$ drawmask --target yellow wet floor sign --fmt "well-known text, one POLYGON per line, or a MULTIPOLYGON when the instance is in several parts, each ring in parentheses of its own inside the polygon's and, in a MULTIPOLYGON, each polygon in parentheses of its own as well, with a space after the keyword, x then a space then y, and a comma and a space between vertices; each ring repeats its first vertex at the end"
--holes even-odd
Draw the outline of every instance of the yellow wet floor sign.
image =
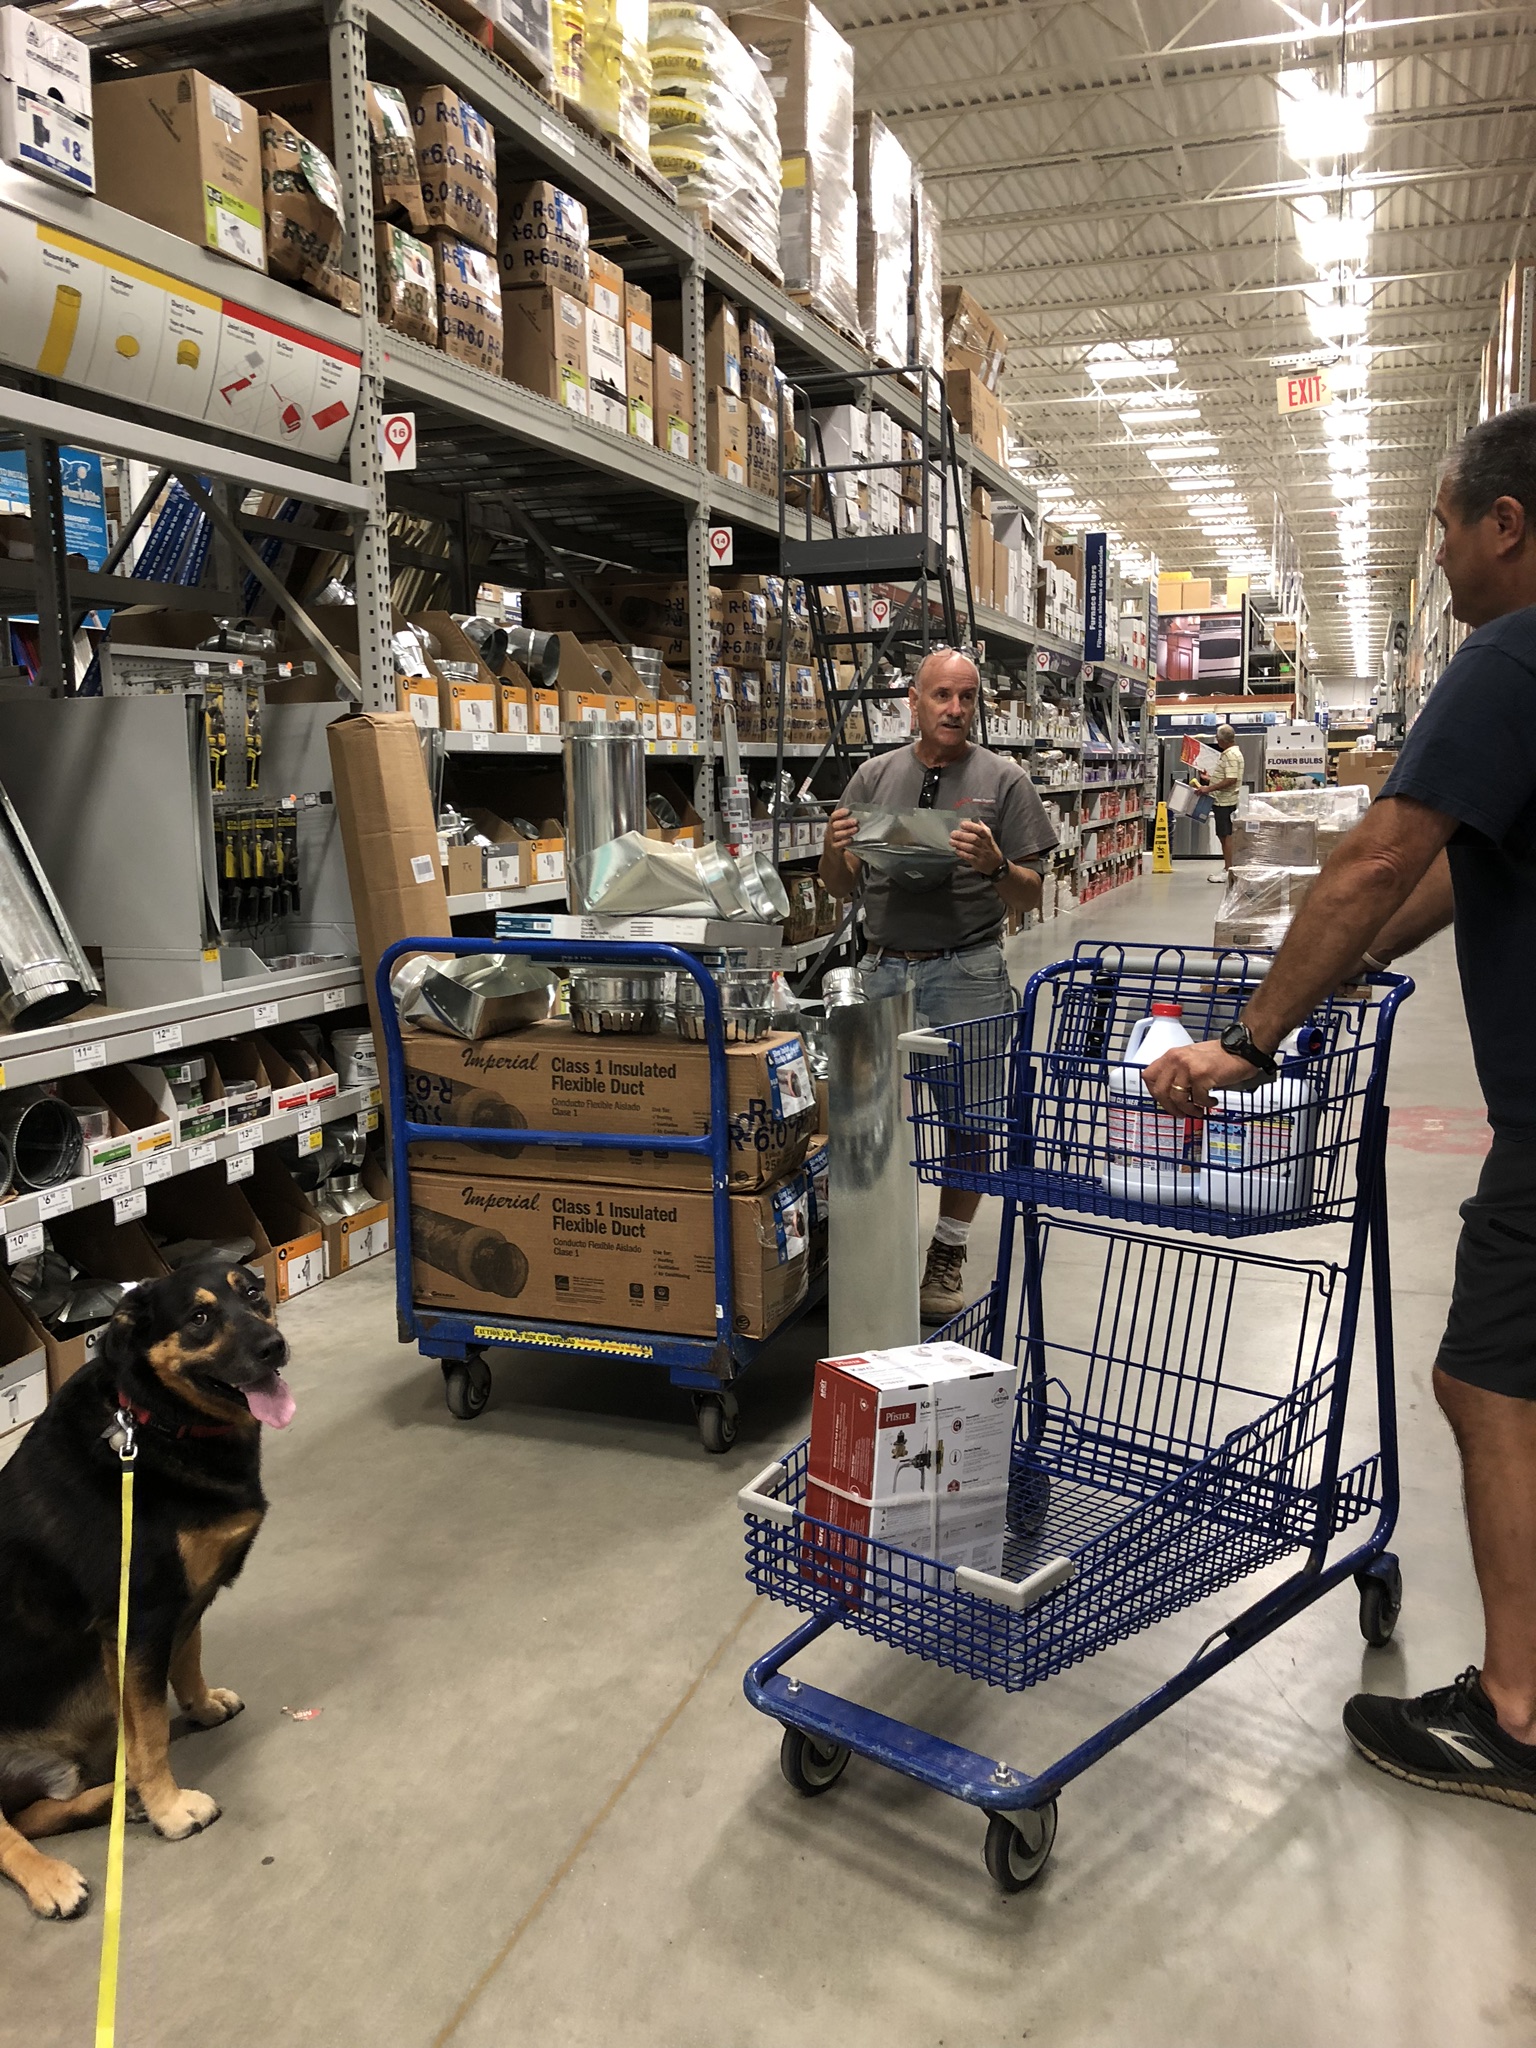
POLYGON ((1167 804, 1161 801, 1157 807, 1154 832, 1152 872, 1166 874, 1173 873, 1171 857, 1167 804))

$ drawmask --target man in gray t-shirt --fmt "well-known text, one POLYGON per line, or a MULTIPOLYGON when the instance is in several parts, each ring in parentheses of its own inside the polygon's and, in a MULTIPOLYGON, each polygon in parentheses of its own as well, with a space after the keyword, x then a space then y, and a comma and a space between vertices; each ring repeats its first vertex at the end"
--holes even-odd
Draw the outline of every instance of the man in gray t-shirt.
MULTIPOLYGON (((868 951, 863 964, 863 985, 871 998, 912 991, 919 1023, 937 1027, 1011 1010, 1015 1006, 1000 946, 1006 912, 1034 910, 1041 901, 1041 870, 1057 841, 1028 775, 1013 762, 970 744, 980 679, 974 663, 953 649, 926 658, 910 690, 916 741, 899 751, 869 758, 854 773, 829 821, 819 873, 830 893, 844 899, 862 885, 868 951), (955 811, 965 820, 950 836, 957 868, 930 888, 913 887, 866 867, 850 849, 858 827, 847 805, 955 811)), ((963 1273, 969 1226, 981 1199, 973 1191, 945 1186, 921 1287, 924 1320, 944 1321, 965 1307, 963 1273)))

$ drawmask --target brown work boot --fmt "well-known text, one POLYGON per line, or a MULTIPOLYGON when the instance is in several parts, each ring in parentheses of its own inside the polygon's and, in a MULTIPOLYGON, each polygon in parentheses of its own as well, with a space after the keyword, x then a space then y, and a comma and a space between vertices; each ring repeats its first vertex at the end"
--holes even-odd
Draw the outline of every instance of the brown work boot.
POLYGON ((923 1322, 942 1323, 957 1315, 966 1305, 963 1283, 967 1247, 944 1243, 935 1238, 928 1249, 920 1296, 920 1314, 923 1322))

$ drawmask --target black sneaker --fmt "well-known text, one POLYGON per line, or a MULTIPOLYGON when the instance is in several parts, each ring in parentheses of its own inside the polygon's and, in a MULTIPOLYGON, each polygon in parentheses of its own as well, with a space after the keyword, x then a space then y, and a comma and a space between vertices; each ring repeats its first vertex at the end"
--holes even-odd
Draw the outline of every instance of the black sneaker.
POLYGON ((1343 1710, 1344 1727, 1355 1747, 1368 1762, 1406 1782, 1443 1792, 1458 1793, 1536 1812, 1536 1746, 1517 1742, 1500 1728, 1494 1710, 1481 1686, 1477 1667, 1469 1667, 1450 1685, 1408 1700, 1362 1693, 1350 1699, 1343 1710))

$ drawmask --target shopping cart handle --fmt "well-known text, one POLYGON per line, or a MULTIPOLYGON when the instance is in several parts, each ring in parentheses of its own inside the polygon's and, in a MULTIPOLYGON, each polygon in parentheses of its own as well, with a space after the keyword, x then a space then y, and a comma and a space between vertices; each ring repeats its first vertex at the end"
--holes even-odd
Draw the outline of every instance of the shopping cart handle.
POLYGON ((956 1588, 1020 1613, 1074 1577, 1075 1568, 1072 1559, 1062 1556, 1049 1561, 1024 1580, 1011 1581, 967 1567, 957 1567, 955 1571, 956 1588))
POLYGON ((898 1050, 910 1053, 945 1056, 953 1050, 954 1041, 934 1033, 916 1030, 899 1035, 897 1040, 898 1050))
POLYGON ((786 1528, 793 1528, 796 1513, 790 1506, 764 1489, 772 1485, 775 1491, 786 1475, 783 1460, 777 1460, 767 1466, 738 1493, 738 1503, 743 1512, 786 1528))

